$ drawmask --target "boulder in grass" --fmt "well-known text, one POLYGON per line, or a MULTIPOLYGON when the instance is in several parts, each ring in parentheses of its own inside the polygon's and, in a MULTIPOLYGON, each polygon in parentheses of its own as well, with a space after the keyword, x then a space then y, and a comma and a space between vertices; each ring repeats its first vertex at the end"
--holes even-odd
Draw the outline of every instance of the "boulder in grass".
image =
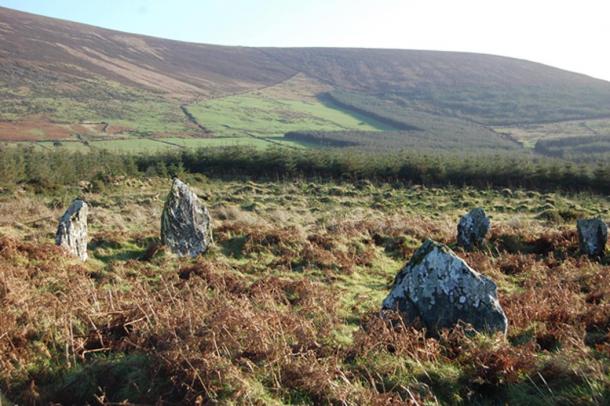
POLYGON ((475 208, 461 218, 458 224, 458 228, 457 240, 458 244, 468 250, 470 250, 477 246, 481 246, 490 227, 490 219, 486 216, 485 211, 481 208, 475 208))
POLYGON ((577 221, 577 228, 579 239, 579 243, 581 252, 591 257, 596 257, 598 258, 603 257, 608 236, 608 230, 607 226, 603 220, 599 218, 595 218, 591 219, 581 219, 577 221))
POLYGON ((430 333, 435 334, 441 329, 454 327, 461 322, 471 324, 476 331, 492 333, 497 332, 506 333, 508 324, 507 318, 498 301, 496 285, 491 279, 475 271, 446 246, 428 239, 415 253, 407 265, 397 275, 390 292, 383 302, 382 309, 398 310, 408 324, 419 318, 430 333))
POLYGON ((174 253, 180 256, 189 256, 194 257, 205 252, 212 242, 211 218, 206 207, 202 205, 196 194, 184 183, 178 179, 174 179, 170 192, 166 200, 161 219, 161 241, 174 253))
POLYGON ((87 215, 88 217, 88 206, 86 202, 80 199, 75 199, 60 219, 56 235, 56 244, 62 248, 71 255, 79 258, 83 261, 87 260, 88 256, 87 252, 88 232, 87 215))

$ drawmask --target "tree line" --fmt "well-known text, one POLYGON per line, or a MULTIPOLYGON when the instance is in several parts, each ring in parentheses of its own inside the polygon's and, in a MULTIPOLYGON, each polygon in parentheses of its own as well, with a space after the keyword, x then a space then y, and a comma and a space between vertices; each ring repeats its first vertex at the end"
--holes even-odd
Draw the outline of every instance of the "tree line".
POLYGON ((610 161, 610 135, 592 135, 590 136, 579 136, 556 138, 538 140, 535 146, 535 151, 540 154, 567 159, 575 161, 610 161))
MULTIPOLYGON (((460 149, 477 148, 509 149, 516 150, 522 149, 521 145, 513 139, 474 122, 456 117, 449 113, 425 111, 412 107, 398 97, 384 97, 338 91, 334 91, 321 97, 321 101, 329 101, 340 108, 369 117, 394 128, 393 133, 402 134, 407 143, 415 140, 419 143, 433 142, 441 145, 454 144, 443 148, 450 149, 457 145, 460 149)), ((372 145, 371 141, 376 139, 375 134, 371 134, 371 140, 364 140, 365 144, 372 145)))
POLYGON ((402 149, 408 149, 420 151, 425 150, 462 152, 471 155, 482 152, 487 154, 497 152, 505 153, 510 151, 514 154, 525 154, 529 152, 522 149, 516 149, 514 145, 503 145, 489 139, 476 139, 460 137, 450 137, 443 134, 436 134, 432 132, 416 131, 368 131, 348 130, 346 131, 294 131, 288 132, 284 135, 285 139, 301 142, 307 144, 321 147, 356 148, 379 152, 388 151, 394 151, 402 149))
POLYGON ((431 186, 466 185, 483 188, 492 187, 544 190, 587 191, 606 194, 610 192, 610 163, 602 162, 595 165, 576 164, 555 159, 508 153, 457 153, 429 150, 406 150, 391 152, 378 152, 336 149, 291 150, 279 147, 260 150, 248 147, 235 146, 218 148, 207 148, 149 155, 124 155, 101 151, 86 153, 59 151, 45 151, 32 148, 14 147, 0 148, 0 187, 9 188, 18 185, 28 185, 42 191, 63 185, 75 185, 84 180, 103 185, 117 176, 132 176, 136 177, 157 176, 171 177, 189 173, 199 173, 211 177, 238 177, 260 179, 288 179, 301 178, 355 181, 361 179, 431 186))

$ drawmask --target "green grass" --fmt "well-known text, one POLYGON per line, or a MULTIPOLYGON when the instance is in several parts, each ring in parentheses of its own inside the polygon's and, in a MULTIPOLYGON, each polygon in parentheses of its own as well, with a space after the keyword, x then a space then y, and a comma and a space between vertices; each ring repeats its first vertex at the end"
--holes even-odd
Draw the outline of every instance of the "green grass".
POLYGON ((64 141, 59 142, 40 142, 34 143, 41 147, 47 149, 51 149, 55 148, 70 151, 87 152, 91 151, 91 148, 83 143, 78 141, 70 141, 68 142, 64 141))
POLYGON ((251 137, 235 137, 213 138, 171 138, 162 138, 161 140, 187 148, 219 147, 234 146, 250 146, 258 148, 265 148, 269 146, 269 142, 251 137))
POLYGON ((37 137, 44 137, 45 134, 44 131, 38 128, 33 128, 27 131, 29 134, 30 135, 37 137))
MULTIPOLYGON (((312 147, 308 143, 285 140, 281 137, 287 132, 299 130, 316 130, 333 131, 346 130, 379 131, 393 129, 387 125, 358 113, 345 110, 329 101, 321 101, 315 97, 317 90, 309 81, 289 80, 270 88, 245 94, 204 101, 191 105, 187 108, 199 122, 219 138, 229 138, 222 140, 187 138, 200 133, 181 110, 178 102, 112 82, 104 82, 108 90, 104 95, 99 93, 99 83, 82 83, 83 88, 68 97, 61 95, 50 96, 42 90, 35 90, 25 100, 0 110, 6 112, 0 119, 24 118, 32 114, 43 114, 50 120, 65 123, 94 122, 107 122, 112 130, 127 135, 139 137, 161 136, 171 142, 187 148, 209 147, 233 145, 247 145, 262 148, 272 145, 283 145, 295 148, 312 147), (85 95, 87 88, 91 93, 85 95)), ((168 147, 149 142, 104 140, 92 142, 92 146, 116 151, 137 153, 164 150, 168 147)), ((31 129, 31 135, 39 135, 36 129, 31 129)), ((14 92, 10 97, 17 98, 21 96, 14 92)), ((102 137, 108 135, 100 132, 97 136, 102 137)))
POLYGON ((319 145, 312 143, 304 142, 297 140, 286 139, 282 134, 281 136, 265 136, 264 139, 267 140, 268 145, 277 145, 291 148, 295 149, 312 148, 319 148, 319 145))
POLYGON ((91 147, 108 150, 113 152, 126 153, 153 153, 163 151, 179 149, 177 147, 172 145, 149 139, 128 139, 124 140, 120 140, 98 141, 90 142, 91 147))
POLYGON ((155 153, 174 150, 178 150, 182 148, 189 149, 209 148, 242 146, 253 147, 257 149, 263 149, 275 146, 281 146, 291 148, 299 148, 316 147, 316 145, 297 141, 288 140, 281 136, 256 137, 247 136, 241 137, 197 138, 187 138, 169 137, 148 139, 144 138, 134 138, 93 141, 89 141, 87 145, 78 141, 71 141, 53 142, 49 141, 35 142, 8 142, 0 143, 0 146, 12 147, 27 146, 40 150, 61 150, 73 152, 89 152, 94 148, 120 153, 138 154, 147 153, 155 153))
POLYGON ((134 88, 111 81, 103 80, 78 81, 76 88, 67 92, 57 91, 44 85, 34 86, 27 96, 9 88, 0 89, 7 92, 0 99, 0 120, 17 120, 24 119, 32 115, 41 115, 52 121, 73 124, 84 122, 106 122, 113 126, 122 127, 126 133, 133 133, 141 136, 160 135, 197 134, 197 130, 188 121, 181 110, 179 101, 163 97, 145 90, 134 88))
POLYGON ((126 105, 127 109, 119 118, 108 118, 111 125, 127 127, 134 129, 130 132, 144 136, 151 135, 168 135, 191 134, 195 132, 188 124, 186 119, 183 113, 180 109, 178 103, 169 102, 159 99, 151 99, 153 100, 132 101, 126 105))
POLYGON ((48 146, 44 143, 24 141, 19 141, 21 142, 0 142, 0 147, 3 148, 13 148, 24 147, 33 148, 38 151, 49 150, 50 146, 48 146))
POLYGON ((197 103, 189 106, 189 110, 200 123, 220 137, 235 137, 246 136, 248 132, 263 135, 283 134, 290 131, 307 130, 320 130, 331 131, 350 130, 377 131, 387 129, 387 127, 376 121, 338 109, 313 98, 300 100, 272 98, 266 96, 262 93, 249 93, 242 95, 233 96, 197 103))

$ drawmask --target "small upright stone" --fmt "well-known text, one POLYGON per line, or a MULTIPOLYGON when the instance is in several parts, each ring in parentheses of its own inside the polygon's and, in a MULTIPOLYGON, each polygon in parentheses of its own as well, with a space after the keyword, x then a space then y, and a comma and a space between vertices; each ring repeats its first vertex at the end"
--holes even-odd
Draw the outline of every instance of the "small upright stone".
POLYGON ((65 251, 74 256, 79 258, 83 261, 86 261, 88 257, 87 251, 88 229, 87 220, 88 210, 88 206, 86 202, 80 199, 75 199, 60 219, 56 235, 56 245, 61 246, 65 251))
POLYGON ((461 321, 472 325, 477 331, 506 333, 508 324, 507 318, 498 301, 496 285, 492 280, 472 269, 452 251, 446 246, 428 239, 414 254, 409 262, 397 275, 390 293, 383 302, 381 309, 398 310, 409 324, 419 318, 430 332, 436 333, 443 328, 451 328, 461 321))
POLYGON ((474 208, 460 219, 457 229, 458 232, 457 239, 458 244, 468 250, 472 249, 476 246, 480 246, 484 240, 487 233, 490 227, 490 221, 482 208, 474 208))
POLYGON ((579 243, 581 252, 591 257, 601 257, 604 255, 605 247, 608 237, 608 230, 607 226, 601 218, 594 218, 592 219, 581 219, 577 221, 577 228, 579 239, 579 243))
POLYGON ((211 219, 206 207, 202 206, 198 197, 185 183, 176 178, 174 180, 163 210, 161 221, 161 242, 169 247, 172 252, 180 256, 189 256, 194 257, 206 251, 212 242, 211 219))

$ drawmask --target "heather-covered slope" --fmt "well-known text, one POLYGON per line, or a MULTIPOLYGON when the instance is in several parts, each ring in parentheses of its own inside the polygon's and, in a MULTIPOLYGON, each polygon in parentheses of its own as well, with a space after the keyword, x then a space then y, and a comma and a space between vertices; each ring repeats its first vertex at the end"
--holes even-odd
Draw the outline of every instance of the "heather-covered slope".
POLYGON ((268 49, 269 54, 283 64, 303 72, 336 88, 394 99, 406 106, 431 112, 465 117, 491 124, 518 123, 561 120, 574 118, 610 115, 610 83, 548 66, 523 60, 498 56, 467 53, 411 50, 347 49, 318 48, 301 49, 268 49))
POLYGON ((28 78, 38 84, 44 83, 47 78, 50 86, 66 87, 71 82, 89 79, 105 79, 142 89, 166 93, 173 96, 214 96, 236 92, 281 81, 294 74, 293 70, 278 64, 263 53, 253 48, 229 47, 188 43, 130 34, 0 8, 0 54, 3 60, 0 76, 10 86, 30 85, 28 78))
MULTIPOLYGON (((283 81, 299 71, 342 89, 374 93, 403 93, 431 97, 432 102, 440 102, 432 96, 447 92, 456 93, 469 89, 473 97, 492 100, 495 95, 514 96, 535 93, 556 96, 570 95, 576 106, 591 108, 590 114, 610 112, 610 83, 536 63, 505 57, 468 53, 402 50, 315 48, 268 48, 264 49, 207 45, 182 42, 125 33, 0 8, 0 53, 2 60, 0 78, 11 86, 28 85, 28 76, 32 74, 38 84, 46 78, 59 89, 76 80, 102 78, 141 88, 182 96, 223 95, 283 81)), ((452 103, 460 100, 455 94, 452 103)), ((508 99, 505 103, 517 101, 508 99)))
MULTIPOLYGON (((206 122, 193 122, 185 105, 265 89, 296 78, 307 87, 376 101, 378 105, 392 106, 392 115, 402 115, 405 122, 417 112, 482 124, 511 126, 529 123, 610 116, 610 83, 536 63, 498 56, 451 52, 378 49, 300 48, 258 48, 219 46, 182 42, 119 32, 0 8, 0 140, 80 140, 83 136, 90 141, 102 137, 194 136, 205 137, 218 134, 206 130, 206 122)), ((299 111, 288 111, 281 119, 292 125, 299 111)), ((290 99, 306 93, 308 98, 317 96, 297 89, 290 99)), ((296 128, 305 131, 313 128, 296 128)))

